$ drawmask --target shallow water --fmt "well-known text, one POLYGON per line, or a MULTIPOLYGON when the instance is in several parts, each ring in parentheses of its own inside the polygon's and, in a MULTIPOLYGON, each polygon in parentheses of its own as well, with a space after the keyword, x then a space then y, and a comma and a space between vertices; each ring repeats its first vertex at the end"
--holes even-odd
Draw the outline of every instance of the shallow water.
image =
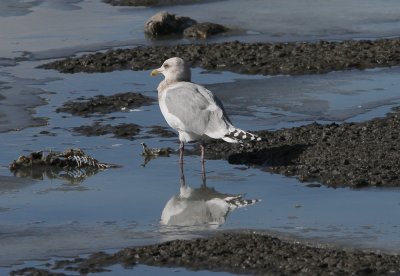
MULTIPOLYGON (((93 50, 111 46, 152 43, 145 40, 141 30, 143 22, 155 9, 115 8, 96 1, 38 1, 39 5, 19 1, 0 15, 0 33, 6 43, 0 45, 0 58, 20 57, 22 51, 35 52, 15 64, 10 60, 0 68, 1 94, 7 98, 1 100, 0 125, 4 129, 17 129, 33 124, 29 110, 24 113, 24 107, 43 104, 42 97, 47 104, 34 108, 35 116, 46 120, 35 121, 39 126, 0 134, 0 265, 9 265, 24 261, 89 253, 98 250, 109 250, 179 238, 192 238, 227 229, 256 229, 295 235, 348 246, 379 249, 398 252, 400 244, 399 189, 369 189, 357 190, 308 187, 295 179, 266 173, 257 168, 231 165, 224 161, 209 160, 206 164, 208 186, 227 194, 246 194, 247 199, 261 199, 256 204, 231 211, 222 225, 211 224, 188 226, 161 226, 160 221, 161 214, 168 200, 179 192, 180 178, 176 155, 155 159, 143 167, 140 142, 144 141, 151 147, 177 147, 177 139, 148 138, 147 127, 154 125, 167 126, 157 105, 142 107, 132 112, 120 112, 93 118, 82 118, 54 112, 63 102, 83 96, 88 97, 100 94, 109 95, 120 92, 135 91, 155 98, 155 89, 160 79, 149 77, 149 71, 136 72, 130 71, 90 74, 81 73, 70 75, 34 68, 45 61, 40 58, 52 58, 74 52, 93 50), (122 168, 106 170, 81 181, 49 178, 35 179, 13 177, 6 166, 20 155, 37 150, 63 150, 69 147, 79 147, 98 160, 122 165, 122 168), (112 124, 134 122, 144 127, 141 134, 133 141, 112 138, 108 136, 84 137, 70 132, 71 127, 91 124, 96 118, 112 124), (33 21, 31 31, 21 27, 33 21), (48 130, 52 135, 39 134, 48 130), (109 16, 110 20, 104 21, 103 15, 109 16)), ((248 76, 225 72, 207 72, 195 67, 193 74, 194 81, 205 85, 221 98, 235 125, 249 130, 274 129, 299 125, 314 121, 325 122, 361 121, 384 115, 394 106, 399 104, 399 68, 338 72, 321 75, 299 76, 248 76)), ((362 29, 353 37, 388 35, 382 29, 389 28, 382 18, 384 13, 394 14, 400 6, 389 1, 377 7, 371 2, 360 10, 360 16, 351 20, 362 22, 377 22, 375 32, 363 33, 362 29), (387 7, 390 3, 394 6, 388 11, 387 7)), ((267 11, 275 11, 277 15, 267 20, 278 20, 279 10, 281 23, 276 25, 277 31, 285 33, 290 17, 284 8, 287 3, 253 1, 248 7, 252 11, 261 5, 267 11)), ((332 15, 325 25, 326 33, 316 35, 312 29, 295 30, 294 39, 347 37, 348 31, 338 34, 333 31, 337 26, 331 21, 342 22, 341 18, 332 15)), ((196 188, 202 184, 200 163, 198 156, 187 156, 184 169, 187 185, 196 188)), ((212 20, 213 13, 203 12, 190 6, 178 6, 171 9, 205 20, 212 20)), ((267 30, 254 30, 264 34, 244 36, 246 40, 268 40, 267 30)), ((233 8, 229 7, 223 23, 233 22, 233 8)), ((242 26, 250 29, 255 22, 245 15, 242 26)), ((204 7, 227 7, 225 2, 204 4, 204 7)), ((305 22, 308 14, 303 6, 303 12, 298 14, 305 22)), ((260 11, 255 19, 260 21, 263 15, 260 11)), ((232 7, 240 5, 237 1, 232 1, 232 7)), ((358 1, 345 2, 356 5, 358 1)), ((316 5, 319 1, 307 1, 316 5)), ((166 272, 176 270, 159 269, 166 272)))
MULTIPOLYGON (((163 268, 155 267, 144 265, 135 265, 131 267, 127 268, 123 267, 119 265, 114 265, 106 268, 111 271, 100 272, 102 276, 109 276, 130 275, 134 274, 139 275, 154 275, 162 273, 164 275, 175 275, 178 273, 186 275, 194 275, 199 276, 206 275, 210 275, 209 271, 202 270, 198 270, 194 271, 183 268, 169 268, 167 267, 163 268)), ((28 267, 34 267, 47 270, 50 268, 39 261, 29 261, 23 264, 19 265, 12 266, 14 270, 21 269, 28 267)), ((69 271, 51 270, 51 272, 58 273, 63 272, 68 275, 81 275, 80 273, 76 272, 69 271)), ((232 275, 231 273, 223 272, 212 272, 213 275, 219 276, 232 275)), ((8 273, 9 269, 5 267, 0 267, 0 272, 3 276, 8 273)))

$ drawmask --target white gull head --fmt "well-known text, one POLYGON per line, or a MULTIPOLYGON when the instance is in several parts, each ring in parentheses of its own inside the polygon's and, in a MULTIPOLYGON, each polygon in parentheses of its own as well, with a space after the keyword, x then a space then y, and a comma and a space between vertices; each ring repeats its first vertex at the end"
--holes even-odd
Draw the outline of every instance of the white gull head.
POLYGON ((190 82, 191 78, 191 74, 190 67, 182 58, 177 57, 173 57, 166 60, 161 67, 152 71, 151 74, 153 76, 160 74, 163 74, 165 78, 165 81, 170 84, 172 83, 179 82, 183 81, 190 82))

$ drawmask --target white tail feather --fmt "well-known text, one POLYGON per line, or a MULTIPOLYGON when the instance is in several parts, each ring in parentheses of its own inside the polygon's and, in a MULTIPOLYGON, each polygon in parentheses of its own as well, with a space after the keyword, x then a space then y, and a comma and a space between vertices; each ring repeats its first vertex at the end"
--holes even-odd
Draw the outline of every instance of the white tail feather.
POLYGON ((229 131, 222 139, 230 143, 241 143, 247 141, 261 141, 261 138, 253 134, 240 129, 236 128, 232 126, 229 130, 229 131))
POLYGON ((232 198, 226 198, 225 201, 231 205, 231 208, 241 208, 246 206, 255 204, 256 203, 262 201, 259 199, 244 199, 242 195, 238 195, 240 196, 230 197, 232 198))

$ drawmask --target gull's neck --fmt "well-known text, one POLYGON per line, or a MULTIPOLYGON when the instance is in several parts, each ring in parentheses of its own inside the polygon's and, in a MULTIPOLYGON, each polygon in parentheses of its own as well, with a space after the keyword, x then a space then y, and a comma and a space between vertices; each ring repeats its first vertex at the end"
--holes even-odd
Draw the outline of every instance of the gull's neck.
POLYGON ((169 83, 165 78, 164 80, 160 82, 157 89, 158 91, 158 97, 160 100, 163 91, 165 91, 165 89, 172 83, 169 83))
POLYGON ((158 97, 160 98, 163 91, 169 86, 176 83, 181 82, 190 82, 191 80, 191 75, 190 68, 185 67, 183 71, 173 71, 166 74, 164 80, 160 82, 157 89, 158 91, 158 97))
POLYGON ((181 81, 175 80, 164 79, 164 80, 160 82, 157 89, 158 93, 158 97, 160 98, 162 94, 163 91, 165 91, 165 89, 169 86, 179 82, 181 81))

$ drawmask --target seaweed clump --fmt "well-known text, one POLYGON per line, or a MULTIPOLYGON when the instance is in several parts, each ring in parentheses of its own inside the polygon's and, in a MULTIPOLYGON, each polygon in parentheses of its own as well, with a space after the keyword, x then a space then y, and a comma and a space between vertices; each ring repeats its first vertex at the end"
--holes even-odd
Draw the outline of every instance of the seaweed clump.
POLYGON ((100 171, 110 168, 115 168, 119 167, 118 165, 101 162, 94 158, 84 153, 84 151, 80 149, 68 149, 62 152, 50 151, 51 152, 43 151, 39 151, 33 152, 26 156, 22 155, 12 162, 9 167, 11 172, 13 172, 15 176, 22 177, 30 177, 34 179, 43 179, 45 175, 49 178, 62 178, 70 180, 82 180, 89 176, 93 175, 100 171))

